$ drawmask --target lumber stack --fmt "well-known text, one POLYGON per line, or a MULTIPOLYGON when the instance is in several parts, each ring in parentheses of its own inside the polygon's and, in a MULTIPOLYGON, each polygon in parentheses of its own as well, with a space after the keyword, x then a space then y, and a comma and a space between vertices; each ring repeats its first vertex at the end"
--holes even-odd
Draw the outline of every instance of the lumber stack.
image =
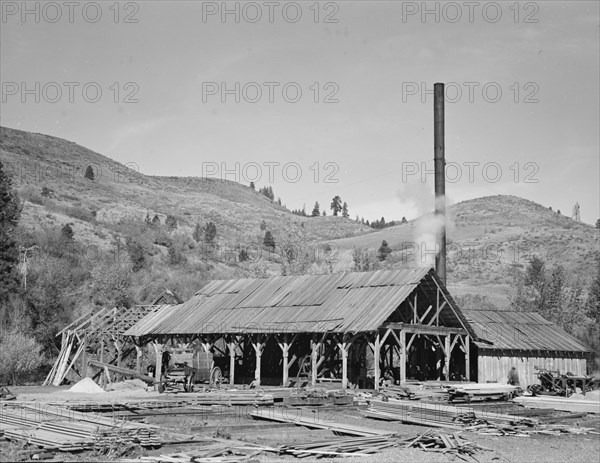
POLYGON ((159 446, 160 442, 155 428, 134 423, 124 423, 93 415, 87 415, 74 411, 51 406, 46 406, 40 409, 30 404, 11 403, 10 407, 4 404, 0 410, 0 428, 5 439, 23 442, 45 448, 72 451, 127 444, 137 444, 143 446, 159 446))
POLYGON ((284 409, 259 409, 250 413, 253 418, 289 423, 314 429, 324 429, 329 430, 339 435, 345 435, 363 437, 391 435, 393 432, 380 430, 371 428, 343 423, 334 419, 326 413, 318 413, 318 410, 314 412, 297 409, 290 410, 284 409))

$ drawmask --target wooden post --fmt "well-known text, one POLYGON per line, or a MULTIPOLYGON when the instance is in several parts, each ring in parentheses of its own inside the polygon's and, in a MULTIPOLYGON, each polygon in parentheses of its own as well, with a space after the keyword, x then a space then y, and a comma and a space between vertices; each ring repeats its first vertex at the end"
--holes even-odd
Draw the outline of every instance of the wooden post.
POLYGON ((260 342, 260 338, 259 337, 259 342, 255 343, 253 342, 252 344, 255 350, 256 357, 255 380, 255 386, 260 386, 261 376, 261 362, 262 352, 264 345, 264 344, 260 342))
POLYGON ((83 343, 82 351, 81 356, 81 368, 80 375, 83 379, 84 378, 88 377, 87 352, 87 336, 84 336, 82 343, 83 343))
MULTIPOLYGON (((122 359, 122 346, 115 338, 114 342, 117 358, 117 367, 121 367, 122 359)), ((115 380, 118 381, 123 379, 122 376, 123 375, 115 374, 115 380)))
MULTIPOLYGON (((100 362, 104 364, 104 359, 105 341, 104 336, 102 336, 100 346, 100 362)), ((102 375, 100 375, 100 387, 104 387, 106 383, 105 381, 105 377, 102 375)))
POLYGON ((407 356, 406 337, 406 333, 404 329, 400 329, 400 383, 405 385, 406 379, 406 370, 407 356))
POLYGON ((339 349, 342 356, 342 389, 346 389, 348 386, 348 352, 350 344, 344 341, 338 344, 339 349))
POLYGON ((135 346, 136 352, 136 372, 139 374, 141 374, 141 370, 142 350, 141 346, 140 346, 136 344, 135 346))
POLYGON ((380 372, 380 336, 379 332, 377 332, 374 345, 374 353, 375 373, 375 390, 379 392, 380 372))
POLYGON ((451 336, 449 332, 445 337, 445 381, 449 381, 450 377, 450 368, 451 346, 451 336))
POLYGON ((155 388, 157 388, 158 384, 161 380, 162 372, 162 361, 163 345, 157 342, 153 343, 154 347, 156 356, 155 381, 156 381, 155 388))
POLYGON ((465 377, 467 381, 470 381, 470 339, 469 335, 466 335, 464 339, 465 357, 465 377))
POLYGON ((230 371, 229 375, 230 385, 234 385, 235 383, 234 375, 235 369, 236 357, 235 359, 236 351, 236 343, 231 340, 228 345, 229 346, 230 366, 230 371))
POLYGON ((289 380, 289 366, 288 362, 289 352, 289 336, 286 332, 284 335, 284 341, 282 347, 282 353, 283 361, 282 368, 283 366, 282 381, 282 386, 287 387, 289 380))
POLYGON ((317 364, 319 344, 313 338, 311 341, 311 346, 312 350, 311 355, 311 383, 312 387, 315 387, 317 382, 317 376, 318 362, 317 364))

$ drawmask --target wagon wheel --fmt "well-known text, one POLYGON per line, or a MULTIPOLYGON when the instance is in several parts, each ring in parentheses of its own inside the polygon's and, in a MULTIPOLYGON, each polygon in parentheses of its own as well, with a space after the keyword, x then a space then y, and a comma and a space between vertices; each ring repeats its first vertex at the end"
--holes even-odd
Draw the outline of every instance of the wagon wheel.
POLYGON ((220 387, 221 384, 223 379, 222 371, 221 371, 220 367, 215 367, 211 370, 210 379, 210 386, 213 387, 220 387))

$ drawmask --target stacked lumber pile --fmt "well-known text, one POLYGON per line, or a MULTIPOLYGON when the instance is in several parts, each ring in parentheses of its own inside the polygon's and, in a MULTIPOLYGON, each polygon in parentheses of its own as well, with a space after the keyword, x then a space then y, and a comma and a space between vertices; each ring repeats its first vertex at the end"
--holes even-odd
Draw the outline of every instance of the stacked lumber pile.
POLYGON ((392 432, 343 423, 333 419, 325 413, 312 412, 301 409, 288 410, 284 409, 259 409, 250 413, 253 418, 289 423, 313 429, 324 429, 329 430, 339 435, 345 435, 363 437, 391 435, 392 432))
POLYGON ((397 442, 390 440, 388 436, 371 436, 373 437, 351 438, 345 438, 300 444, 292 444, 282 445, 279 450, 280 455, 293 455, 300 458, 312 456, 316 458, 325 457, 348 456, 366 456, 370 454, 376 453, 388 447, 397 446, 397 442))
POLYGON ((160 446, 155 428, 132 423, 117 422, 103 417, 88 415, 66 409, 50 406, 45 406, 41 409, 30 404, 16 403, 2 405, 0 409, 0 429, 4 438, 10 440, 23 442, 45 448, 72 451, 96 448, 129 443, 144 446, 160 446))
POLYGON ((404 448, 419 448, 423 450, 437 452, 452 455, 466 461, 470 460, 466 457, 470 457, 477 461, 475 454, 481 450, 490 450, 480 446, 474 442, 462 438, 458 433, 448 434, 442 434, 433 430, 429 430, 413 439, 408 439, 405 444, 404 448))
POLYGON ((201 393, 190 393, 190 398, 194 405, 226 405, 230 406, 237 405, 261 405, 265 406, 274 404, 274 396, 271 394, 267 394, 260 391, 250 390, 218 390, 214 391, 201 393))
POLYGON ((252 460, 257 461, 253 458, 262 453, 262 450, 248 450, 233 448, 226 448, 222 447, 215 449, 209 449, 200 451, 196 450, 192 451, 169 454, 165 454, 158 456, 143 456, 137 459, 126 459, 118 460, 122 463, 192 463, 239 463, 252 460))
POLYGON ((318 405, 325 405, 329 404, 336 405, 349 405, 353 403, 354 395, 344 390, 330 390, 323 388, 301 388, 294 391, 287 397, 283 399, 283 403, 287 405, 297 406, 318 405))
POLYGON ((391 385, 393 386, 382 387, 379 393, 389 398, 400 399, 413 399, 417 398, 417 394, 406 387, 391 385))

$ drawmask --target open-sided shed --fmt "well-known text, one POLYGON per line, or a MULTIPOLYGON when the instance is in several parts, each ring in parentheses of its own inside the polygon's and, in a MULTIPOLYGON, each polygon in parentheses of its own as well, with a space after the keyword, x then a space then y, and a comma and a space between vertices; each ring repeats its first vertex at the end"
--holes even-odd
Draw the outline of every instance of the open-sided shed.
MULTIPOLYGON (((159 360, 166 345, 196 343, 218 355, 229 357, 228 375, 232 385, 238 378, 238 368, 244 380, 250 370, 255 383, 287 384, 291 376, 305 373, 313 384, 320 380, 340 380, 345 388, 349 381, 359 384, 371 382, 377 388, 382 374, 388 370, 401 382, 410 377, 417 379, 469 379, 471 375, 470 364, 470 342, 473 332, 435 271, 430 268, 406 268, 398 270, 276 277, 264 279, 242 279, 210 282, 193 297, 182 304, 164 307, 149 314, 128 330, 125 335, 134 337, 139 344, 153 342, 159 360)), ((159 377, 161 361, 157 361, 157 373, 159 377)))

